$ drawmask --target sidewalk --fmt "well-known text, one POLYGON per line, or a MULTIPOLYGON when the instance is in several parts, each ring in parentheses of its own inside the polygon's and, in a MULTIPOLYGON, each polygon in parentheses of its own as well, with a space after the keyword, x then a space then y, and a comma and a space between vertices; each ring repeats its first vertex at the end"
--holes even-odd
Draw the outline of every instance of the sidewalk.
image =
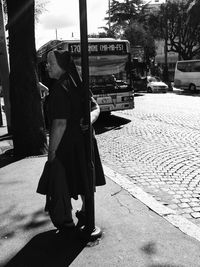
MULTIPOLYGON (((0 169, 0 266, 29 267, 65 267, 70 265, 75 267, 84 266, 98 267, 103 266, 113 267, 117 266, 146 267, 200 267, 200 243, 193 238, 185 234, 168 222, 137 199, 133 197, 125 190, 111 180, 107 171, 105 172, 107 179, 107 185, 97 189, 96 198, 96 223, 103 231, 102 239, 86 247, 81 242, 69 240, 67 236, 63 238, 57 234, 47 215, 43 212, 45 197, 35 193, 39 177, 47 157, 30 157, 8 165, 0 169)), ((74 211, 78 210, 81 203, 73 201, 74 211)), ((2 132, 2 127, 0 127, 0 135, 2 132)), ((2 143, 0 140, 0 148, 2 143)))

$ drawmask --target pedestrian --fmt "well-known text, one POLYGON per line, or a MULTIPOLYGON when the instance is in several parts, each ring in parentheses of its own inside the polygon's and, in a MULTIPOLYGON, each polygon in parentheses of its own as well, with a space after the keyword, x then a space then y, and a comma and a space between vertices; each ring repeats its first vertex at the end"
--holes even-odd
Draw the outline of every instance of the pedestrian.
MULTIPOLYGON (((85 198, 90 196, 88 181, 87 157, 86 153, 85 132, 88 128, 83 125, 83 104, 84 94, 81 80, 73 60, 69 52, 60 50, 49 51, 47 58, 47 70, 50 78, 55 80, 50 92, 48 99, 48 107, 50 126, 49 141, 48 160, 46 164, 50 170, 48 174, 51 178, 48 177, 47 188, 42 192, 41 187, 41 178, 37 190, 38 193, 44 193, 47 195, 46 207, 55 226, 59 229, 71 229, 75 227, 72 215, 71 197, 77 200, 80 194, 83 203, 81 210, 76 213, 78 220, 77 226, 79 227, 85 224, 85 198)), ((95 186, 105 185, 105 179, 96 141, 94 134, 93 135, 92 141, 93 159, 95 168, 95 186)), ((91 96, 91 124, 97 119, 99 114, 99 108, 97 104, 91 96)))

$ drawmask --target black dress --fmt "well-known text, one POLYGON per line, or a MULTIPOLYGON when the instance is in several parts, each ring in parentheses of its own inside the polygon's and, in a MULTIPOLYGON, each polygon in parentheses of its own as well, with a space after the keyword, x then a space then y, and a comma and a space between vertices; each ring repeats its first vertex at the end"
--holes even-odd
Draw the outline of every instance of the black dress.
MULTIPOLYGON (((58 160, 62 163, 65 168, 66 172, 66 176, 67 182, 69 189, 70 196, 77 200, 79 193, 86 196, 91 194, 88 184, 88 172, 86 156, 85 141, 84 133, 80 126, 80 121, 83 116, 83 109, 82 98, 81 94, 80 89, 75 86, 68 75, 64 74, 59 80, 57 80, 52 88, 48 101, 48 106, 50 125, 54 119, 67 119, 67 126, 60 143, 56 151, 56 156, 58 160)), ((105 179, 101 162, 95 137, 93 136, 92 148, 94 157, 93 160, 95 168, 95 185, 97 186, 105 184, 105 179)))

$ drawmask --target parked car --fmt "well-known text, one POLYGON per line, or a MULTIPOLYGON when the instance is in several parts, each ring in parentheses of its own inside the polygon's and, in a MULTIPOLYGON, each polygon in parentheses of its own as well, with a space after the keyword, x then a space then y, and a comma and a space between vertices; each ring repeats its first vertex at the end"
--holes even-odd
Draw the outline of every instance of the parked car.
POLYGON ((147 76, 147 92, 150 93, 159 92, 166 93, 168 89, 168 85, 160 80, 160 78, 158 77, 151 76, 147 76))

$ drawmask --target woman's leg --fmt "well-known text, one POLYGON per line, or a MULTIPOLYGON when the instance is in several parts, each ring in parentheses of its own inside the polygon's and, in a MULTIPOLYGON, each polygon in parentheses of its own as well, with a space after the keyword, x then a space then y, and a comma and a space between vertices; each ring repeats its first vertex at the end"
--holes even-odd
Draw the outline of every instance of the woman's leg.
POLYGON ((78 222, 76 226, 76 227, 80 228, 85 225, 86 220, 85 213, 85 196, 83 195, 81 195, 82 205, 81 210, 80 210, 76 212, 76 217, 78 218, 78 222))
POLYGON ((82 204, 81 211, 84 212, 85 212, 85 196, 83 195, 81 195, 82 204))

